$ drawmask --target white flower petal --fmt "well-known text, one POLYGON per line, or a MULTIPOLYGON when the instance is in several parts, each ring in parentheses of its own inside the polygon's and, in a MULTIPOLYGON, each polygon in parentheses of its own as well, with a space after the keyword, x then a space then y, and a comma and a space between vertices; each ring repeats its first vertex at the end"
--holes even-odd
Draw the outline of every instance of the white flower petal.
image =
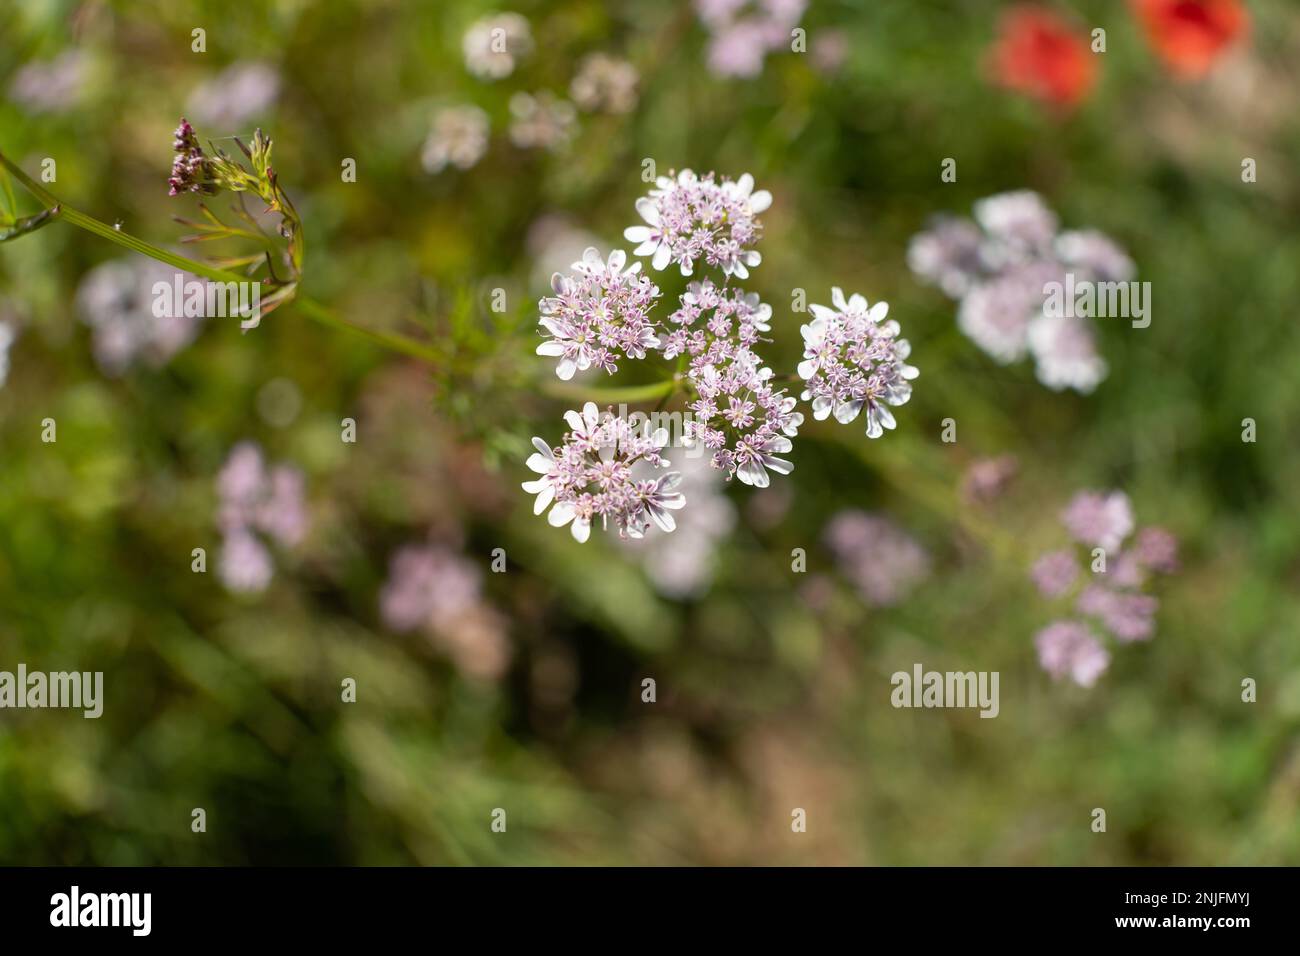
POLYGON ((768 468, 775 472, 784 475, 790 474, 793 468, 793 463, 784 459, 767 456, 765 456, 763 464, 768 468))
POLYGON ((837 421, 842 424, 850 423, 856 419, 863 407, 864 401, 860 400, 843 402, 836 407, 834 411, 834 415, 837 421))
POLYGON ((736 476, 745 484, 760 488, 768 487, 770 480, 762 464, 758 461, 750 460, 741 465, 737 470, 736 476))
POLYGON ((554 527, 561 527, 574 519, 576 513, 573 503, 562 502, 554 505, 549 514, 547 519, 549 524, 554 527))
POLYGON ((534 505, 534 515, 541 515, 552 502, 555 496, 555 491, 548 481, 544 488, 540 491, 534 505))
POLYGON ((635 208, 645 221, 652 226, 660 226, 660 221, 657 206, 654 201, 647 197, 641 197, 636 201, 635 208))

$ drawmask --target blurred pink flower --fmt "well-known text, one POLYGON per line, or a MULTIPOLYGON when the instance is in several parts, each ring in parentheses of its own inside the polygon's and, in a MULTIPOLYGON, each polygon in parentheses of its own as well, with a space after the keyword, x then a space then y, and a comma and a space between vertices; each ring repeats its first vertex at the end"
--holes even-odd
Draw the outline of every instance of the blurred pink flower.
POLYGON ((967 502, 985 504, 998 498, 1005 492, 1019 471, 1019 463, 1014 455, 1003 455, 995 457, 978 459, 970 464, 963 475, 962 484, 962 496, 967 502))
POLYGON ((1061 518, 1066 528, 1077 541, 1090 546, 1098 546, 1108 551, 1116 550, 1134 528, 1134 517, 1129 497, 1119 490, 1107 493, 1083 492, 1076 495, 1062 513, 1061 518))
POLYGON ((187 102, 187 111, 204 125, 226 131, 238 131, 245 124, 266 114, 275 103, 280 93, 281 80, 278 70, 269 63, 258 61, 240 61, 232 64, 193 91, 187 102))
POLYGON ((875 606, 889 606, 902 602, 929 573, 931 562, 926 551, 915 539, 886 516, 854 510, 844 510, 835 515, 824 531, 825 540, 837 559, 840 569, 857 588, 866 603, 875 606))
POLYGON ((1086 626, 1075 621, 1056 621, 1043 629, 1034 637, 1040 664, 1055 680, 1068 677, 1081 687, 1091 687, 1110 664, 1110 655, 1086 626))
POLYGON ((380 595, 381 614, 386 624, 395 631, 408 631, 423 627, 445 627, 480 600, 482 578, 479 569, 460 555, 442 546, 404 546, 390 560, 389 576, 380 595))
POLYGON ((216 522, 224 537, 220 567, 222 580, 233 590, 258 592, 268 585, 272 575, 271 556, 264 543, 256 536, 258 532, 285 547, 297 546, 306 535, 309 524, 305 500, 305 480, 299 469, 280 464, 268 471, 261 449, 253 442, 243 441, 233 448, 216 478, 216 488, 219 501, 216 522))
POLYGON ((1080 569, 1074 554, 1066 549, 1045 554, 1036 561, 1031 571, 1031 576, 1040 593, 1046 598, 1057 598, 1067 593, 1071 589, 1078 577, 1080 569))

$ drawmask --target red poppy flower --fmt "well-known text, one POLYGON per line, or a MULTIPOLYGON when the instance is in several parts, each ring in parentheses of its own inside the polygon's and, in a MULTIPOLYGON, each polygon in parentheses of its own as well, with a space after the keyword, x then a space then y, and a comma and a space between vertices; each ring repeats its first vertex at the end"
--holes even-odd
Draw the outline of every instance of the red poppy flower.
POLYGON ((1174 73, 1187 78, 1194 78, 1205 74, 1231 43, 1249 29, 1249 15, 1240 0, 1131 0, 1133 9, 1145 28, 1150 42, 1174 73))
POLYGON ((1002 18, 999 35, 991 54, 991 64, 994 80, 1001 85, 1059 107, 1072 107, 1086 97, 1095 82, 1096 65, 1087 39, 1067 21, 1053 12, 1043 8, 1027 6, 1010 9, 1002 18))

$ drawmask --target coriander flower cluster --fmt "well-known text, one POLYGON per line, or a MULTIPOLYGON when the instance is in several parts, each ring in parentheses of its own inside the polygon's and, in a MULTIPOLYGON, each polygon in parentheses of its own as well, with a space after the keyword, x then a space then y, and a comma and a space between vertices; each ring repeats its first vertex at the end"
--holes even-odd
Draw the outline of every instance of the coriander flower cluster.
POLYGON ((685 425, 683 438, 690 443, 700 442, 712 455, 713 466, 755 488, 769 486, 768 470, 784 475, 793 469, 792 463, 778 456, 788 452, 804 416, 795 410, 796 399, 772 384, 772 369, 764 367, 752 348, 770 328, 771 307, 761 303, 756 294, 723 289, 706 280, 691 285, 668 320, 676 327, 667 337, 663 355, 670 359, 680 355, 688 356, 686 381, 693 396, 687 406, 692 415, 685 425))
MULTIPOLYGON (((804 419, 797 396, 785 387, 800 381, 815 418, 851 422, 866 410, 866 434, 874 439, 896 425, 891 409, 907 402, 918 371, 906 362, 911 348, 883 302, 870 307, 863 296, 832 289, 832 307, 812 305, 813 320, 803 328, 804 357, 795 374, 778 376, 759 354, 772 340, 774 311, 755 294, 733 285, 763 261, 755 246, 763 232, 758 215, 770 207, 773 197, 747 174, 735 179, 685 170, 658 178, 653 189, 635 204, 644 222, 623 232, 656 271, 675 265, 683 276, 695 276, 665 319, 652 315, 662 292, 621 249, 604 256, 593 246, 565 273, 552 276, 552 294, 539 300, 539 355, 557 359, 556 375, 565 381, 586 370, 615 374, 627 361, 658 360, 664 364, 663 401, 680 397, 680 443, 704 451, 712 468, 753 487, 768 488, 772 474, 788 475, 794 467, 788 456, 804 419)), ((556 449, 539 437, 528 465, 542 477, 523 485, 537 497, 536 513, 549 510, 552 525, 571 524, 574 537, 585 542, 596 519, 625 537, 641 537, 653 524, 666 533, 676 527, 672 512, 686 503, 675 473, 651 478, 646 468, 667 467, 659 452, 668 444, 668 431, 655 426, 658 413, 621 418, 588 402, 583 412, 568 412, 569 431, 556 449)))
POLYGON ((895 320, 886 320, 888 304, 880 301, 869 308, 867 300, 857 293, 846 299, 840 287, 832 288, 832 307, 809 305, 815 320, 801 328, 805 345, 805 358, 798 368, 798 375, 807 383, 801 399, 811 402, 814 418, 822 420, 833 414, 838 422, 849 424, 865 409, 867 437, 876 438, 897 424, 888 406, 901 406, 908 401, 918 370, 905 362, 910 354, 910 342, 898 337, 901 328, 895 320))
POLYGON ((1039 381, 1053 390, 1071 389, 1088 394, 1105 378, 1109 368, 1097 349, 1095 325, 1086 316, 1050 314, 1047 308, 1047 283, 1064 283, 1067 273, 1085 282, 1127 282, 1135 273, 1134 263, 1109 237, 1095 230, 1060 231, 1058 217, 1035 192, 1024 190, 990 196, 974 204, 974 220, 942 216, 911 240, 907 260, 914 273, 958 302, 958 327, 995 361, 1006 365, 1032 355, 1039 381))
POLYGON ((537 496, 533 513, 540 514, 549 508, 548 521, 554 527, 570 526, 574 539, 585 542, 596 519, 606 530, 611 521, 622 537, 642 537, 652 522, 666 533, 676 528, 672 511, 682 508, 685 498, 674 490, 681 479, 678 472, 657 473, 671 463, 660 454, 669 441, 666 428, 647 435, 626 420, 587 402, 581 413, 569 410, 564 417, 570 428, 558 448, 551 448, 540 438, 532 439, 536 451, 526 462, 540 477, 523 485, 525 490, 537 496))
POLYGON ((1082 687, 1091 687, 1110 664, 1110 655, 1093 628, 1108 632, 1122 644, 1152 638, 1159 599, 1145 592, 1152 575, 1177 571, 1177 539, 1165 529, 1152 526, 1134 532, 1135 522, 1131 504, 1125 493, 1114 491, 1107 493, 1083 492, 1075 496, 1061 515, 1062 523, 1076 544, 1091 550, 1086 570, 1074 547, 1043 553, 1032 566, 1030 576, 1042 597, 1068 603, 1076 616, 1055 621, 1036 634, 1035 643, 1041 666, 1055 679, 1067 677, 1082 687))
POLYGON ((683 276, 692 276, 696 262, 702 260, 709 266, 721 269, 724 275, 747 279, 749 268, 761 263, 761 254, 751 248, 761 235, 757 216, 771 205, 772 197, 767 190, 753 191, 754 179, 747 173, 735 182, 725 178, 718 182, 712 173, 701 178, 688 168, 675 176, 659 177, 649 195, 638 200, 635 207, 646 224, 626 228, 624 235, 628 241, 638 243, 634 255, 651 256, 654 269, 661 270, 671 263, 677 263, 683 276))
POLYGON ((610 373, 617 372, 619 356, 640 359, 660 345, 648 313, 660 296, 658 286, 640 274, 641 262, 626 267, 626 254, 620 250, 612 251, 606 261, 593 246, 585 250, 582 260, 574 264, 572 275, 555 274, 552 279, 553 296, 543 298, 539 305, 541 316, 540 323, 550 337, 535 350, 540 355, 559 358, 557 374, 563 381, 572 378, 575 372, 598 368, 610 373))

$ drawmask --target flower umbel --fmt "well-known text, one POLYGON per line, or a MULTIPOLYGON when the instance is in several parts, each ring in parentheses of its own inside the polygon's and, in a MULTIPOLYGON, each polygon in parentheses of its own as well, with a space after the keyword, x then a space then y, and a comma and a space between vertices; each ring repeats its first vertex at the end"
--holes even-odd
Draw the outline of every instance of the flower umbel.
POLYGON ((806 349, 797 373, 807 383, 801 399, 812 402, 813 416, 820 421, 833 414, 839 423, 851 423, 866 408, 867 437, 877 438, 897 424, 888 406, 901 406, 911 398, 911 381, 920 374, 904 360, 910 355, 910 342, 897 337, 901 328, 895 320, 886 320, 888 304, 880 301, 869 308, 866 298, 854 293, 847 301, 841 288, 832 288, 832 307, 809 305, 815 320, 801 328, 806 349))
POLYGON ((624 268, 627 256, 620 250, 612 251, 606 260, 592 247, 585 250, 582 260, 573 263, 571 275, 556 274, 551 278, 554 295, 540 300, 540 324, 550 338, 537 347, 536 354, 558 358, 556 373, 561 380, 571 379, 576 372, 595 367, 612 374, 617 370, 619 356, 642 360, 648 350, 658 349, 660 343, 648 314, 660 295, 656 285, 640 273, 641 262, 624 268))
MULTIPOLYGON (((683 445, 708 452, 710 466, 755 488, 769 488, 772 473, 788 475, 794 463, 786 457, 804 420, 796 397, 780 385, 796 377, 777 378, 758 353, 770 340, 773 311, 754 294, 729 284, 763 261, 753 246, 762 235, 758 215, 770 207, 773 198, 746 173, 735 180, 686 170, 663 177, 635 204, 646 224, 626 228, 624 235, 657 271, 675 262, 684 276, 702 266, 721 274, 692 282, 662 325, 649 316, 661 292, 620 249, 604 258, 591 247, 569 273, 552 276, 552 295, 539 300, 540 323, 546 335, 536 353, 558 359, 557 375, 565 380, 594 367, 614 374, 624 360, 643 360, 655 353, 677 365, 667 378, 629 390, 640 398, 662 397, 662 405, 684 393, 686 412, 680 433, 683 445)), ((538 439, 528 465, 542 477, 523 485, 537 496, 536 513, 549 510, 552 525, 571 523, 574 537, 585 541, 596 517, 607 527, 611 519, 622 537, 639 537, 651 522, 668 531, 675 526, 671 512, 685 504, 674 473, 653 479, 631 471, 667 466, 660 454, 669 437, 665 428, 640 430, 589 402, 582 413, 567 413, 571 429, 558 449, 538 439)), ((798 369, 816 417, 851 422, 866 408, 867 434, 873 438, 896 426, 890 407, 906 403, 918 371, 906 363, 911 348, 881 302, 871 309, 860 294, 847 298, 835 287, 832 308, 813 306, 814 320, 804 328, 805 360, 798 369)))
POLYGON ((701 442, 712 454, 712 465, 748 484, 766 488, 770 482, 768 470, 787 475, 794 465, 778 455, 788 452, 804 416, 795 410, 796 399, 772 385, 772 370, 764 367, 752 348, 770 328, 771 309, 754 294, 720 288, 708 280, 691 284, 668 321, 677 327, 665 337, 664 354, 666 358, 685 356, 688 360, 686 380, 691 397, 687 406, 694 415, 684 428, 687 442, 701 442))
POLYGON ((597 518, 605 530, 612 523, 622 537, 641 537, 652 522, 665 533, 674 530, 676 523, 672 512, 684 506, 684 497, 675 490, 681 476, 678 472, 656 473, 670 464, 661 454, 668 441, 668 430, 660 428, 649 435, 609 410, 602 411, 590 401, 580 411, 569 411, 564 416, 571 430, 564 435, 560 447, 550 448, 541 437, 532 439, 536 451, 527 461, 528 467, 542 477, 522 484, 524 490, 537 496, 533 512, 539 515, 549 508, 548 522, 555 527, 570 525, 574 539, 585 543, 597 518))
POLYGON ((940 216, 911 240, 907 260, 913 272, 958 302, 957 323, 962 332, 1001 365, 1033 356, 1039 381, 1053 390, 1072 389, 1081 393, 1089 393, 1106 377, 1109 367, 1097 348, 1094 322, 1081 316, 1052 314, 1046 307, 1048 283, 1063 283, 1069 274, 1082 283, 1128 282, 1136 271, 1133 262, 1112 239, 1095 230, 1059 231, 1059 219, 1036 192, 1021 190, 989 196, 974 204, 974 220, 940 216))
MULTIPOLYGON (((1090 619, 1123 644, 1152 638, 1159 599, 1144 592, 1151 573, 1170 573, 1177 569, 1177 540, 1167 530, 1152 526, 1139 531, 1130 546, 1124 545, 1134 528, 1134 515, 1128 496, 1120 492, 1080 492, 1061 513, 1061 522, 1075 542, 1091 549, 1088 562, 1077 560, 1073 549, 1060 549, 1040 556, 1029 574, 1042 597, 1069 602, 1073 613, 1090 619)), ((1041 665, 1056 679, 1067 676, 1081 686, 1090 687, 1109 665, 1110 657, 1088 622, 1062 618, 1040 631, 1035 640, 1041 665)))
POLYGON ((697 261, 702 260, 709 266, 720 268, 725 275, 747 279, 748 269, 761 263, 761 254, 751 248, 761 234, 761 225, 755 217, 771 205, 772 195, 765 190, 753 192, 754 178, 747 173, 735 181, 725 178, 718 182, 712 172, 701 178, 689 168, 675 175, 659 177, 649 195, 637 201, 636 207, 646 224, 629 227, 623 232, 626 240, 640 244, 634 250, 635 255, 652 257, 652 266, 659 271, 674 262, 678 264, 682 275, 692 275, 697 261))

